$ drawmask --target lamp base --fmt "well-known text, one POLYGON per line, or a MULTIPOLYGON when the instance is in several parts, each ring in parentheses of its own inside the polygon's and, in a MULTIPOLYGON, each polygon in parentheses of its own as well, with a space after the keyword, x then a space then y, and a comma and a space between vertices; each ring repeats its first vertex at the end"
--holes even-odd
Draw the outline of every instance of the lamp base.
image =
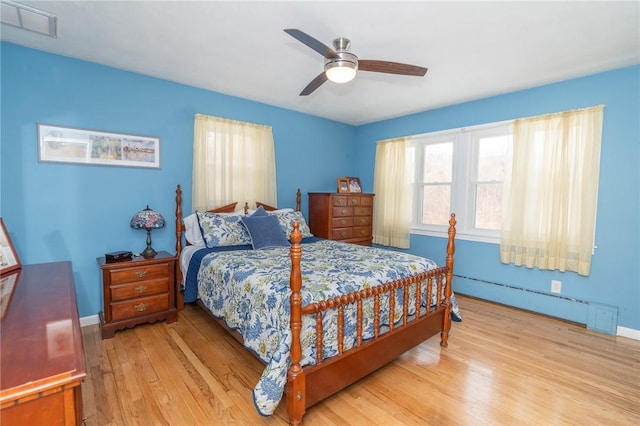
POLYGON ((155 257, 157 253, 152 247, 148 246, 142 251, 141 256, 145 258, 153 258, 155 257))
POLYGON ((153 258, 155 257, 157 253, 151 246, 151 238, 150 233, 151 229, 150 228, 146 228, 147 234, 147 238, 146 242, 147 246, 142 252, 141 255, 145 258, 153 258))

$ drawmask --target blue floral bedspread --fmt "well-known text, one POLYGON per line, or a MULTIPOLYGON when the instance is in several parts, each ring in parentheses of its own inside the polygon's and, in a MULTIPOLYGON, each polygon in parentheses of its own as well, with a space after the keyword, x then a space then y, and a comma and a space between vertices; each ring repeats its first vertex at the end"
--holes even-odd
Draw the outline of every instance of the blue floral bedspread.
MULTIPOLYGON (((224 318, 230 328, 238 330, 244 338, 244 344, 266 363, 266 367, 253 392, 255 406, 262 415, 272 415, 282 397, 287 377, 291 339, 290 327, 289 280, 291 265, 288 246, 261 250, 219 251, 194 255, 185 283, 185 301, 192 301, 197 290, 197 296, 214 316, 224 318), (202 257, 199 268, 192 268, 202 257), (196 271, 199 285, 194 285, 196 271)), ((429 259, 394 251, 366 247, 314 238, 312 243, 303 244, 301 264, 303 305, 361 290, 435 268, 436 264, 429 259)), ((303 353, 301 365, 315 364, 315 319, 305 315, 301 336, 303 353)), ((328 311, 324 315, 323 359, 337 354, 337 313, 328 311)), ((345 308, 344 318, 345 328, 343 343, 345 351, 355 345, 355 313, 355 307, 345 308)), ((373 301, 363 303, 363 339, 373 337, 373 301)), ((402 319, 402 291, 396 295, 395 323, 402 319)), ((381 323, 388 324, 389 318, 388 313, 381 315, 381 323)), ((460 317, 453 297, 454 320, 460 317)), ((435 301, 435 293, 429 298, 432 305, 435 301)), ((380 306, 388 305, 381 300, 380 306)), ((412 305, 410 315, 414 314, 412 305)))

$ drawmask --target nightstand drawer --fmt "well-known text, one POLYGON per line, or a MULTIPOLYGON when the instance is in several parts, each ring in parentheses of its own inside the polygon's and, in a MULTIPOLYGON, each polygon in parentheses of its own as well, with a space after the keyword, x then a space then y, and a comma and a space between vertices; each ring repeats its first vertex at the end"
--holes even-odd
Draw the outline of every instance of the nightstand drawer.
POLYGON ((137 316, 144 315, 169 309, 169 295, 165 293, 159 295, 134 299, 126 301, 113 303, 111 304, 113 322, 114 321, 131 318, 137 316))
POLYGON ((162 264, 148 265, 111 271, 111 280, 112 284, 120 284, 145 280, 149 280, 159 278, 166 278, 169 273, 169 267, 166 263, 162 264))
POLYGON ((146 296, 161 293, 167 293, 169 290, 169 281, 167 277, 163 278, 135 283, 131 283, 116 285, 112 284, 110 289, 112 301, 117 301, 146 296))

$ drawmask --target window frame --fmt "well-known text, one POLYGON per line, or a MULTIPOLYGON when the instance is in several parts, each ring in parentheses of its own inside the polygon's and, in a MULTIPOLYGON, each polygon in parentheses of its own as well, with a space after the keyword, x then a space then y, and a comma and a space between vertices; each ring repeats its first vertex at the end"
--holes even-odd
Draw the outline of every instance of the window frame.
POLYGON ((413 184, 413 199, 414 205, 410 233, 420 235, 440 237, 447 237, 448 225, 428 225, 420 224, 418 219, 422 217, 423 191, 424 145, 449 142, 453 142, 452 174, 450 210, 456 213, 456 219, 458 223, 456 227, 458 239, 500 244, 500 230, 488 230, 474 227, 475 216, 476 190, 478 171, 479 140, 484 137, 498 136, 508 134, 513 134, 512 126, 513 120, 503 121, 421 134, 413 137, 413 149, 416 154, 413 184))

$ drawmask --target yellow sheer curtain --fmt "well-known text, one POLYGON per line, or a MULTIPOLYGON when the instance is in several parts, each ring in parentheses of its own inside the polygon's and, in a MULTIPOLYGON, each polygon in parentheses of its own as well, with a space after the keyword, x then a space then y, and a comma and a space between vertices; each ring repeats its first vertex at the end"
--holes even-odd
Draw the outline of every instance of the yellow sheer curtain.
POLYGON ((502 262, 544 269, 576 272, 582 275, 589 275, 594 241, 603 112, 603 105, 589 108, 515 120, 514 126, 512 170, 508 171, 505 183, 500 254, 502 262))
POLYGON ((194 129, 192 203, 193 210, 206 210, 233 202, 238 202, 238 209, 242 208, 247 201, 252 206, 258 201, 275 206, 277 201, 276 182, 275 149, 271 127, 198 114, 195 117, 194 129))
POLYGON ((398 138, 378 142, 376 148, 374 176, 374 190, 375 196, 373 222, 373 243, 401 248, 410 248, 410 229, 412 213, 411 178, 413 171, 413 165, 408 164, 407 158, 409 142, 409 138, 398 138))

